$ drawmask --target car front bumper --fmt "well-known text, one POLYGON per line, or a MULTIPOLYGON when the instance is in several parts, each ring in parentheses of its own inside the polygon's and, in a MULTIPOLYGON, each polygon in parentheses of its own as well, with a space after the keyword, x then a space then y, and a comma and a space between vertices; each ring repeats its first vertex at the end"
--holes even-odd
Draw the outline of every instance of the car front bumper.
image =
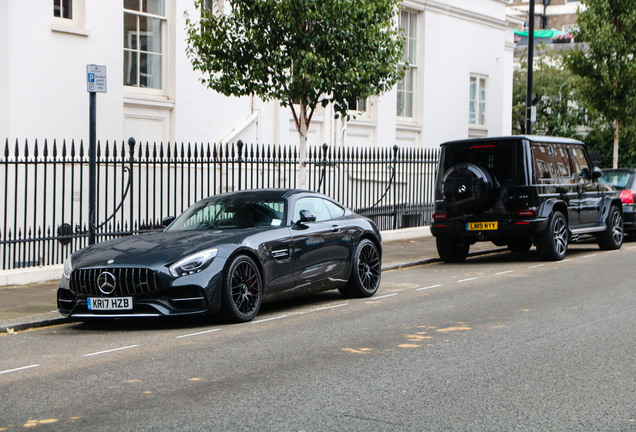
MULTIPOLYGON (((157 277, 156 285, 148 292, 138 292, 117 290, 111 294, 104 294, 96 290, 95 286, 91 285, 92 280, 87 282, 88 288, 78 289, 77 283, 72 283, 69 279, 63 278, 57 291, 57 303, 59 312, 64 316, 80 318, 145 317, 178 316, 208 314, 216 313, 220 310, 223 262, 216 259, 210 266, 200 273, 173 278, 163 274, 157 277), (118 309, 112 308, 93 310, 89 309, 89 298, 102 300, 115 299, 127 299, 133 303, 129 309, 118 309)), ((90 278, 94 278, 105 269, 95 269, 95 272, 88 272, 90 278)))

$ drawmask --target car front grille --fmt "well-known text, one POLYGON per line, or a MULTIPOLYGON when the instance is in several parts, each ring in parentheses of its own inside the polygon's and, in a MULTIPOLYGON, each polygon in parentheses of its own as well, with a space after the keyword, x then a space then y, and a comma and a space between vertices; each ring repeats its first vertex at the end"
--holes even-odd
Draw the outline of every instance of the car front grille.
POLYGON ((104 293, 100 289, 98 282, 100 274, 108 272, 115 278, 114 291, 109 295, 118 296, 126 296, 150 293, 158 290, 158 280, 154 271, 143 268, 102 268, 98 269, 79 269, 72 272, 70 280, 70 290, 77 294, 94 295, 102 296, 104 293))

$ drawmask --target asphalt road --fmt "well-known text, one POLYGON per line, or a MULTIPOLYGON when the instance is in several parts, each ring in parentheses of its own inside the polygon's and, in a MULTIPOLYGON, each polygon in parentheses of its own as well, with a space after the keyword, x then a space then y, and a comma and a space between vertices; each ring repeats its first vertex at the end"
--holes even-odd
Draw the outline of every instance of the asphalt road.
POLYGON ((98 326, 74 323, 0 336, 0 430, 55 430, 350 431, 546 431, 636 431, 636 293, 632 275, 636 252, 636 243, 628 243, 618 252, 602 252, 593 244, 575 245, 562 262, 542 263, 533 252, 525 256, 502 253, 472 258, 457 266, 438 263, 383 273, 383 283, 377 295, 371 299, 344 300, 335 291, 290 302, 267 305, 254 322, 238 325, 206 321, 118 321, 98 326))

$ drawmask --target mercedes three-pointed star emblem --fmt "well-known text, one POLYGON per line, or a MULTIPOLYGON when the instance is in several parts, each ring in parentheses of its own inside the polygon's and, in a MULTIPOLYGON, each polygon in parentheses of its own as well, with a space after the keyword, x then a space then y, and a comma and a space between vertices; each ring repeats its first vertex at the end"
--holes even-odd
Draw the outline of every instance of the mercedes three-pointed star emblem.
POLYGON ((100 273, 97 279, 97 284, 99 289, 103 294, 108 295, 113 293, 115 289, 116 285, 116 277, 111 273, 107 271, 100 273))

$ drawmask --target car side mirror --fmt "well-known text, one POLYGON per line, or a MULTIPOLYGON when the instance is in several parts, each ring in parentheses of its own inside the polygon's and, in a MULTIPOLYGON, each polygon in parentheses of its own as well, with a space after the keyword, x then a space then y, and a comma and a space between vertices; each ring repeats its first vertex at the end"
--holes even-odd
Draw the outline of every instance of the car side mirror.
POLYGON ((303 223, 310 222, 314 222, 316 221, 316 217, 314 213, 309 210, 301 210, 300 213, 300 220, 299 222, 303 223))
POLYGON ((591 179, 591 176, 590 171, 588 167, 582 167, 580 172, 578 176, 584 179, 591 179))
POLYGON ((163 217, 162 224, 165 228, 166 227, 170 225, 175 219, 175 217, 173 216, 168 216, 164 218, 163 217))
POLYGON ((593 167, 592 174, 592 178, 595 179, 602 177, 603 173, 601 169, 597 167, 593 167))

